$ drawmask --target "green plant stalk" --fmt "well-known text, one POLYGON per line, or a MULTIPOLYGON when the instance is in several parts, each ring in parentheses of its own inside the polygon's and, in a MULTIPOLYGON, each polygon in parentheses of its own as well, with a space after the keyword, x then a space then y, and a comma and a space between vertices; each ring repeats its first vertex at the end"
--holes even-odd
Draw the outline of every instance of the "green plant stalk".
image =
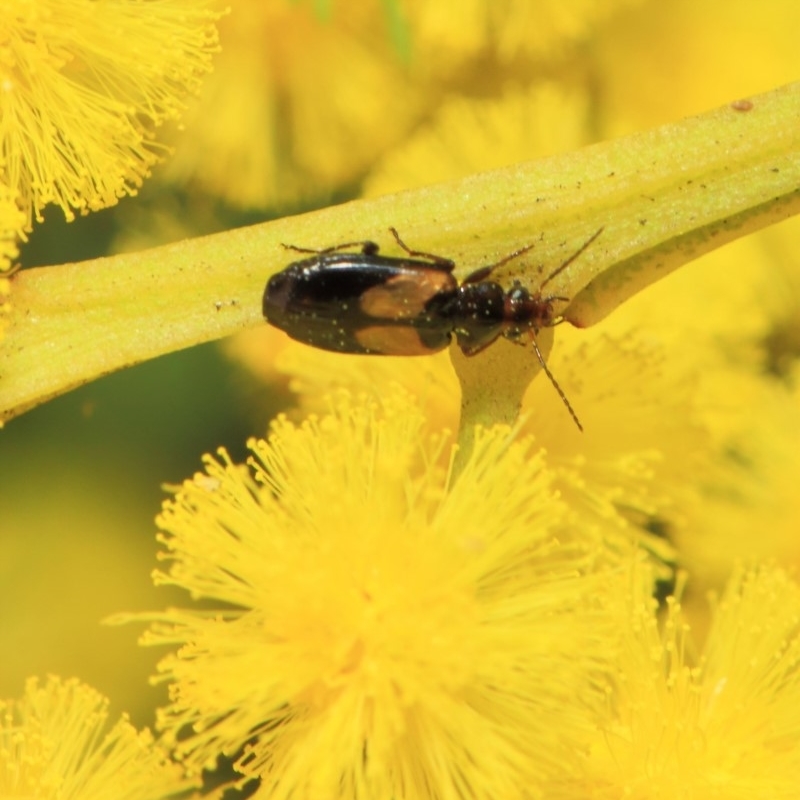
MULTIPOLYGON (((544 278, 602 226, 602 235, 546 288, 548 293, 574 299, 563 312, 567 320, 582 327, 596 323, 634 293, 700 254, 800 211, 800 82, 673 124, 573 152, 391 196, 352 202, 302 215, 132 254, 19 272, 14 276, 10 325, 0 353, 0 419, 8 419, 48 399, 117 369, 262 324, 261 297, 266 279, 294 260, 281 243, 320 248, 342 242, 370 238, 395 251, 387 228, 394 225, 412 247, 455 258, 459 277, 528 243, 537 245, 528 254, 499 268, 493 277, 506 284, 517 278, 535 292, 544 278)), ((463 422, 514 421, 519 399, 509 392, 491 402, 475 402, 463 422)), ((491 385, 507 370, 504 359, 487 360, 482 380, 491 385)))

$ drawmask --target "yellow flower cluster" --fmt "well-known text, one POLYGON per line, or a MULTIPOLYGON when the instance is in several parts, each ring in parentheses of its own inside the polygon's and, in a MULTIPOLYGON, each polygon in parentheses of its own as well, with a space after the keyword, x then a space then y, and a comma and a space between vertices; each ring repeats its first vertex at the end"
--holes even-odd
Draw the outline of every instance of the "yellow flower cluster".
POLYGON ((192 785, 163 749, 157 746, 149 732, 137 732, 125 717, 109 726, 108 702, 91 688, 75 680, 62 680, 51 677, 42 684, 30 678, 20 701, 0 702, 0 795, 4 798, 73 798, 83 800, 103 800, 112 796, 121 800, 158 800, 186 792, 192 785))
MULTIPOLYGON (((776 322, 792 317, 796 293, 775 288, 768 254, 796 238, 796 225, 738 245, 628 303, 601 330, 561 330, 549 365, 585 424, 580 435, 550 384, 537 378, 527 394, 519 427, 485 431, 454 473, 451 443, 440 431, 457 429, 459 385, 445 356, 403 361, 327 355, 298 345, 277 344, 269 330, 232 346, 256 371, 277 348, 275 381, 288 381, 297 399, 296 426, 277 422, 268 442, 252 442, 251 475, 223 457, 182 487, 159 521, 171 568, 157 578, 212 602, 219 614, 186 610, 161 616, 146 641, 182 645, 160 665, 175 694, 159 721, 182 758, 195 769, 213 763, 215 752, 238 758, 236 769, 266 797, 499 797, 696 798, 793 797, 798 771, 797 714, 777 711, 793 704, 798 682, 788 676, 797 646, 798 585, 766 558, 797 564, 792 476, 798 473, 798 401, 785 366, 764 378, 767 363, 793 363, 788 339, 775 340, 776 322), (727 587, 709 619, 703 592, 727 587), (223 687, 226 662, 242 682, 223 687), (755 715, 731 731, 742 708, 755 715), (246 639, 253 647, 237 648, 231 637, 246 639), (661 607, 651 594, 672 595, 661 607), (687 571, 675 585, 676 565, 687 571)), ((372 132, 389 118, 376 103, 377 123, 358 115, 354 141, 362 135, 385 152, 363 182, 373 196, 584 144, 599 133, 649 123, 680 95, 665 91, 658 106, 597 104, 579 80, 520 78, 542 51, 509 46, 520 5, 500 4, 510 26, 491 27, 484 72, 468 89, 444 94, 402 144, 388 150, 380 140, 407 125, 405 95, 394 89, 391 129, 372 132), (501 91, 485 91, 492 70, 522 63, 501 91)), ((420 42, 436 42, 414 66, 427 80, 455 80, 453 35, 476 21, 466 9, 463 26, 408 14, 420 42)), ((658 11, 650 7, 622 18, 631 35, 659 37, 658 11)), ((624 42, 616 28, 599 37, 597 74, 619 68, 607 41, 624 42)), ((311 45, 302 66, 323 57, 311 45)))
POLYGON ((675 596, 668 599, 661 623, 654 578, 669 579, 669 570, 642 555, 659 548, 630 525, 631 507, 621 486, 615 495, 587 476, 603 467, 589 454, 582 482, 576 460, 554 457, 532 436, 501 428, 482 432, 460 474, 452 474, 452 452, 441 435, 425 433, 425 419, 408 393, 398 388, 378 399, 356 398, 341 389, 327 411, 297 424, 279 418, 267 441, 253 440, 249 468, 234 464, 224 452, 178 490, 158 520, 169 569, 156 575, 157 583, 181 587, 205 605, 153 615, 147 644, 180 646, 160 663, 161 678, 170 681, 171 701, 158 718, 167 743, 192 773, 214 766, 221 755, 233 757, 242 782, 258 780, 258 797, 457 797, 633 798, 792 796, 800 763, 797 706, 800 681, 794 666, 800 650, 800 586, 775 565, 735 569, 722 600, 715 604, 705 647, 695 638, 675 596))
POLYGON ((208 70, 216 39, 210 0, 173 0, 145 5, 129 2, 96 5, 75 0, 46 0, 34 3, 23 0, 9 0, 0 13, 0 113, 1 181, 26 217, 21 232, 29 228, 31 215, 41 222, 44 205, 56 203, 70 220, 76 211, 83 214, 115 204, 123 195, 135 193, 165 145, 156 142, 154 129, 179 115, 187 91, 197 91, 201 74, 208 70))

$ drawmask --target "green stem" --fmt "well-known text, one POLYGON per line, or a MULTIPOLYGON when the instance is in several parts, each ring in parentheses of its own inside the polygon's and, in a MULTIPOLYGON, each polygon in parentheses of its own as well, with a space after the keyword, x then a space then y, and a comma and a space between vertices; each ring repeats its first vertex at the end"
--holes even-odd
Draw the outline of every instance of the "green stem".
MULTIPOLYGON (((9 418, 52 397, 122 367, 262 324, 260 302, 265 280, 292 260, 280 243, 319 247, 369 237, 394 250, 387 228, 393 224, 413 247, 455 258, 460 277, 528 243, 537 244, 530 253, 501 267, 493 277, 506 284, 516 277, 535 292, 544 277, 601 226, 603 234, 546 288, 548 293, 575 298, 563 313, 572 324, 592 325, 634 293, 698 255, 800 211, 800 84, 794 84, 675 124, 554 157, 468 177, 463 180, 371 200, 357 201, 315 212, 138 253, 21 272, 14 276, 10 325, 0 353, 0 419, 9 418)), ((492 385, 506 367, 485 369, 484 380, 492 385)))

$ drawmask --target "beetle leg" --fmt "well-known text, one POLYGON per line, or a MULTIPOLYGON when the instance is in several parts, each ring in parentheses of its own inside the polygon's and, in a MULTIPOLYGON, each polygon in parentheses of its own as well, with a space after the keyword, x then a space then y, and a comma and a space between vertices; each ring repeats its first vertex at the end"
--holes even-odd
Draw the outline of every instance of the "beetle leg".
POLYGON ((350 242, 337 245, 322 249, 305 248, 289 244, 284 244, 280 245, 285 249, 303 253, 311 253, 321 255, 342 250, 360 247, 361 252, 366 255, 375 255, 379 252, 379 248, 378 244, 369 240, 362 240, 360 241, 350 242))
POLYGON ((487 348, 492 344, 502 335, 500 326, 496 326, 483 332, 483 335, 479 338, 475 336, 470 336, 467 331, 456 329, 454 331, 457 343, 464 354, 469 357, 477 355, 487 348))
POLYGON ((420 251, 413 250, 408 247, 400 237, 398 231, 393 227, 388 228, 398 244, 409 256, 427 258, 432 262, 432 266, 436 266, 447 271, 452 271, 456 264, 450 259, 433 254, 420 251))

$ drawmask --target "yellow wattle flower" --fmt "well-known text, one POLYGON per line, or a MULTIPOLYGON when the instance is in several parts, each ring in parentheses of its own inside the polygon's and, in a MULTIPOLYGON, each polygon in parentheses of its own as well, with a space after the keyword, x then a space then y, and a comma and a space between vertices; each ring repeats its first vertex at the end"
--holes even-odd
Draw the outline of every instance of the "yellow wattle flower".
POLYGON ((619 598, 627 581, 629 552, 622 559, 598 544, 595 528, 616 523, 570 510, 552 490, 551 475, 531 438, 515 441, 507 429, 484 432, 457 480, 449 483, 443 439, 420 434, 422 419, 406 395, 394 392, 379 403, 356 403, 343 392, 329 413, 296 426, 283 419, 274 424, 269 441, 252 441, 251 471, 222 455, 180 488, 158 519, 169 568, 157 582, 179 586, 204 603, 202 608, 173 609, 156 616, 146 643, 179 645, 161 664, 162 679, 170 681, 171 702, 161 713, 158 723, 184 763, 196 771, 245 748, 235 767, 247 778, 260 777, 263 798, 443 797, 469 789, 475 798, 522 797, 535 785, 575 764, 575 743, 585 743, 605 698, 594 678, 612 665, 620 628, 619 598))
POLYGON ((178 766, 169 761, 166 753, 155 744, 149 731, 138 732, 124 716, 110 726, 108 719, 108 701, 93 689, 78 681, 50 677, 44 682, 28 679, 22 698, 11 701, 0 701, 0 798, 79 798, 83 800, 161 800, 183 794, 197 783, 187 780, 178 766))
POLYGON ((606 713, 584 768, 586 774, 581 781, 556 781, 544 794, 552 800, 569 800, 576 797, 604 800, 623 797, 633 800, 751 800, 755 798, 791 800, 797 796, 800 759, 800 676, 796 667, 800 656, 800 586, 782 570, 774 566, 736 569, 721 600, 715 603, 709 635, 699 657, 694 654, 689 628, 675 599, 669 601, 665 620, 659 621, 654 601, 643 593, 633 599, 618 664, 613 674, 606 713))
POLYGON ((158 3, 88 3, 77 0, 7 0, 0 11, 0 148, 3 154, 3 180, 17 195, 30 227, 31 216, 41 222, 43 207, 52 202, 60 207, 69 221, 74 215, 114 205, 122 196, 134 193, 165 148, 156 140, 155 128, 180 116, 187 93, 198 90, 200 75, 208 71, 216 43, 211 0, 168 0, 158 3))

